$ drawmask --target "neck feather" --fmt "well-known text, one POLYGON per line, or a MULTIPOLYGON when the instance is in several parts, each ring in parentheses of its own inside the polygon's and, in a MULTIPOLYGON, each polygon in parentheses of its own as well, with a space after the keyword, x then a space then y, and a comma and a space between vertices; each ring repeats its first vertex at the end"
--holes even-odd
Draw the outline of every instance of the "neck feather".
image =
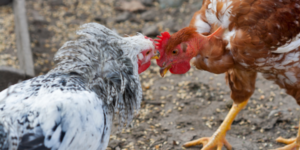
POLYGON ((82 26, 83 29, 80 30, 76 33, 81 36, 73 41, 66 42, 58 51, 54 59, 57 64, 55 68, 50 71, 49 74, 54 73, 68 73, 75 72, 88 81, 87 82, 86 87, 98 95, 99 99, 103 100, 106 104, 116 111, 119 111, 120 121, 129 123, 132 119, 134 112, 139 109, 142 95, 141 85, 140 85, 138 73, 137 54, 140 53, 143 48, 153 47, 153 43, 150 41, 145 39, 141 34, 134 37, 123 38, 118 35, 104 26, 96 23, 89 23, 82 26), (147 40, 146 42, 139 40, 141 39, 147 40), (146 43, 149 41, 148 45, 142 43, 146 43))
POLYGON ((177 45, 181 44, 180 43, 189 41, 198 35, 198 33, 196 31, 197 29, 193 27, 186 27, 182 29, 172 35, 171 36, 169 40, 168 44, 166 48, 166 51, 170 51, 174 49, 177 45))

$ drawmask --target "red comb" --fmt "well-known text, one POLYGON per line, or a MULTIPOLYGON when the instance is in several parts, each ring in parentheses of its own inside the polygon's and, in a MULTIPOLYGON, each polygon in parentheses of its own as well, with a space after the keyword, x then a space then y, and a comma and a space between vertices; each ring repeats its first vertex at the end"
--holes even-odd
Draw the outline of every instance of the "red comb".
POLYGON ((160 36, 156 36, 160 39, 156 39, 154 40, 158 43, 154 44, 156 45, 156 49, 159 50, 159 51, 162 56, 164 49, 164 48, 171 36, 170 35, 168 32, 164 32, 160 34, 162 35, 160 36))

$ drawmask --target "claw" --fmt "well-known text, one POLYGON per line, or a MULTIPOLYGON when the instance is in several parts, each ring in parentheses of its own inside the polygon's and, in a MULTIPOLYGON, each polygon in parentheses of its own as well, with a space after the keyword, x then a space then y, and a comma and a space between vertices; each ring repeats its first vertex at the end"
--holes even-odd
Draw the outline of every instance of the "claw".
POLYGON ((283 137, 278 137, 276 140, 276 142, 287 144, 291 144, 296 141, 296 138, 287 139, 281 138, 283 137))
POLYGON ((272 150, 298 150, 300 146, 300 144, 297 144, 296 139, 298 138, 285 139, 281 137, 278 137, 276 140, 277 142, 287 144, 286 146, 280 148, 274 149, 272 150))
POLYGON ((232 150, 232 146, 229 143, 225 138, 223 139, 218 140, 214 141, 215 140, 211 137, 205 137, 189 142, 186 143, 182 146, 186 147, 190 147, 192 146, 201 145, 202 143, 203 147, 202 150, 211 150, 217 148, 217 150, 221 150, 223 146, 224 145, 228 150, 232 150))
POLYGON ((183 145, 185 147, 190 147, 202 144, 203 146, 203 147, 208 143, 209 139, 208 137, 204 137, 193 141, 188 142, 183 145))
POLYGON ((220 126, 218 130, 214 133, 212 137, 209 137, 201 138, 197 140, 189 142, 183 145, 186 147, 194 146, 196 145, 203 144, 203 146, 202 150, 212 150, 216 148, 219 150, 221 150, 223 145, 229 150, 232 150, 232 147, 226 139, 225 136, 226 136, 226 132, 229 130, 232 123, 237 114, 245 107, 248 101, 248 100, 238 104, 234 104, 223 122, 220 126))

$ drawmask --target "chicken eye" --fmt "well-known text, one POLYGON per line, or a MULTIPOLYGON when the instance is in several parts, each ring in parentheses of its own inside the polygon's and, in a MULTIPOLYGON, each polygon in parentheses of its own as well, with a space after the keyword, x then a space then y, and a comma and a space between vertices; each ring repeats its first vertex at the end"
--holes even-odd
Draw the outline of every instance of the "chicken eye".
POLYGON ((150 51, 147 51, 146 55, 150 54, 150 51))
POLYGON ((178 49, 176 49, 172 51, 172 54, 175 55, 178 53, 178 49))

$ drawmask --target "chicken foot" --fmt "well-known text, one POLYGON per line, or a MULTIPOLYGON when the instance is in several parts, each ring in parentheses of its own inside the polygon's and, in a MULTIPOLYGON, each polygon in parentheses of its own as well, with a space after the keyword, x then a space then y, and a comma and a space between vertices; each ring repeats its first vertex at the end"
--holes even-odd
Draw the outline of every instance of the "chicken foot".
MULTIPOLYGON (((299 150, 300 148, 300 129, 299 127, 297 137, 295 138, 285 139, 281 137, 278 137, 276 140, 277 142, 287 144, 286 146, 276 149, 274 150, 299 150)), ((299 124, 300 126, 300 121, 299 124)))
POLYGON ((248 100, 244 101, 244 102, 237 104, 234 103, 228 114, 225 119, 222 123, 218 129, 213 135, 212 137, 205 137, 189 142, 186 143, 182 146, 187 147, 189 147, 197 145, 203 144, 203 146, 202 150, 212 150, 216 148, 218 149, 216 150, 221 150, 224 144, 228 150, 231 150, 232 148, 232 147, 227 141, 225 138, 227 131, 230 130, 231 126, 232 123, 237 115, 247 104, 248 100))

